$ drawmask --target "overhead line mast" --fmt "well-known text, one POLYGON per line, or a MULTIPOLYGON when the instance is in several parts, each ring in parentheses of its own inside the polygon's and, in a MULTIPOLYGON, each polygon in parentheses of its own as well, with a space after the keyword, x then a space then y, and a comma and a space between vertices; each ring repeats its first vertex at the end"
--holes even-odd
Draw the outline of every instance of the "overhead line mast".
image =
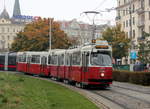
POLYGON ((95 21, 94 21, 97 14, 102 14, 100 12, 96 11, 84 11, 86 12, 82 12, 87 15, 88 18, 91 22, 91 20, 88 15, 89 14, 94 14, 94 17, 92 19, 93 33, 92 36, 92 40, 96 39, 95 38, 95 32, 96 26, 95 28, 96 24, 95 26, 95 21))

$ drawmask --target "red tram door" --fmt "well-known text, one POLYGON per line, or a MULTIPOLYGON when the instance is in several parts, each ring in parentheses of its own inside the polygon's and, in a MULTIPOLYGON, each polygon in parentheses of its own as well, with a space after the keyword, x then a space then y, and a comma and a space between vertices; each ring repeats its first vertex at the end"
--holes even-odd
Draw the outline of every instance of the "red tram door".
POLYGON ((85 82, 86 82, 88 75, 88 68, 89 58, 89 54, 84 52, 82 55, 82 76, 81 74, 82 80, 80 81, 85 82))
POLYGON ((41 69, 40 67, 41 71, 40 70, 41 74, 41 75, 45 75, 46 76, 47 75, 48 76, 47 72, 48 74, 47 69, 47 57, 43 56, 42 58, 41 56, 41 69))
POLYGON ((30 67, 31 57, 29 56, 28 55, 27 59, 26 72, 26 73, 30 73, 30 67))

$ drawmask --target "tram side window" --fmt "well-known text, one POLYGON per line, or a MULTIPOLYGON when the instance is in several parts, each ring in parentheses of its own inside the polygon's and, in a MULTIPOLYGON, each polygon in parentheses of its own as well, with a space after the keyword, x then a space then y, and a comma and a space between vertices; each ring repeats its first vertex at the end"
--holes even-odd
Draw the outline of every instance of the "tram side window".
POLYGON ((18 62, 22 62, 21 57, 22 59, 22 55, 19 55, 18 58, 18 62))
POLYGON ((77 53, 73 53, 72 60, 73 65, 80 65, 81 59, 81 57, 80 52, 75 52, 77 53))
POLYGON ((18 58, 18 62, 21 62, 21 55, 19 55, 18 58))
POLYGON ((19 55, 18 60, 20 62, 26 62, 26 55, 19 55))
POLYGON ((10 65, 16 65, 16 56, 9 56, 8 59, 9 60, 8 63, 10 65))
POLYGON ((52 55, 51 62, 51 64, 56 65, 57 65, 57 55, 52 55))
POLYGON ((40 63, 40 55, 32 55, 31 62, 34 63, 40 63))
POLYGON ((4 64, 5 62, 5 56, 0 56, 0 64, 4 64))
POLYGON ((23 55, 22 60, 24 62, 26 62, 26 55, 23 55))

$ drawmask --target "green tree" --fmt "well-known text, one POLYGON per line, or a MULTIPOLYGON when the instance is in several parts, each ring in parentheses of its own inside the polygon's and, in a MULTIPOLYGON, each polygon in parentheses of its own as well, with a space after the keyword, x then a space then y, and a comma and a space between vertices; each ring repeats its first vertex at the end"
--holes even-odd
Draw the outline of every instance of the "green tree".
MULTIPOLYGON (((50 31, 49 21, 50 19, 39 19, 39 20, 32 23, 26 25, 23 32, 18 33, 17 36, 12 44, 11 52, 12 51, 39 51, 48 50, 49 48, 49 29, 50 31)), ((52 48, 64 49, 69 47, 70 46, 71 46, 73 41, 70 40, 64 32, 64 31, 61 30, 60 27, 59 23, 51 19, 52 22, 51 31, 52 29, 52 48)))
POLYGON ((102 33, 102 37, 106 40, 107 40, 110 45, 112 45, 113 54, 113 58, 118 59, 122 59, 120 58, 128 56, 128 50, 130 46, 130 40, 125 34, 125 32, 121 31, 121 25, 118 25, 114 27, 109 27, 102 33))
POLYGON ((143 35, 141 39, 140 40, 138 47, 139 51, 138 49, 138 58, 140 61, 141 62, 145 64, 150 63, 150 40, 148 39, 150 36, 150 34, 145 32, 143 32, 143 35))

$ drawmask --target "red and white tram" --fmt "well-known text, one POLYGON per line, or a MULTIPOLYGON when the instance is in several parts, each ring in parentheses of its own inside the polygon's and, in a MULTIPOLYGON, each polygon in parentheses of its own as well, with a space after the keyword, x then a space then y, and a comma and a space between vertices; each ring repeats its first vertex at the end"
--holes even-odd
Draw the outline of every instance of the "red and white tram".
POLYGON ((49 67, 47 66, 48 52, 18 52, 17 57, 17 71, 26 73, 33 74, 48 76, 49 74, 49 67))
POLYGON ((17 55, 17 69, 18 71, 32 74, 48 76, 52 77, 56 79, 62 80, 67 83, 72 82, 70 83, 75 83, 76 85, 81 87, 84 86, 96 86, 100 87, 101 86, 108 87, 112 82, 112 61, 111 56, 112 58, 112 48, 108 44, 106 41, 97 41, 96 43, 78 47, 73 49, 63 50, 65 49, 58 49, 52 50, 48 52, 19 52, 17 55))
POLYGON ((4 53, 0 53, 0 70, 12 71, 16 71, 16 53, 12 52, 8 53, 10 52, 2 52, 4 53))
POLYGON ((112 83, 112 64, 111 55, 112 51, 111 47, 107 44, 107 42, 104 43, 104 41, 99 44, 98 43, 96 44, 84 46, 80 48, 73 51, 72 56, 72 67, 73 71, 71 76, 72 76, 71 78, 75 80, 77 85, 93 85, 110 86, 108 85, 112 83))
POLYGON ((100 86, 109 86, 112 82, 112 61, 111 56, 112 50, 111 48, 106 41, 101 41, 96 44, 92 44, 72 49, 66 50, 52 50, 50 53, 49 60, 51 64, 50 65, 50 75, 53 77, 64 80, 66 82, 72 82, 76 84, 78 86, 95 85, 100 86))

